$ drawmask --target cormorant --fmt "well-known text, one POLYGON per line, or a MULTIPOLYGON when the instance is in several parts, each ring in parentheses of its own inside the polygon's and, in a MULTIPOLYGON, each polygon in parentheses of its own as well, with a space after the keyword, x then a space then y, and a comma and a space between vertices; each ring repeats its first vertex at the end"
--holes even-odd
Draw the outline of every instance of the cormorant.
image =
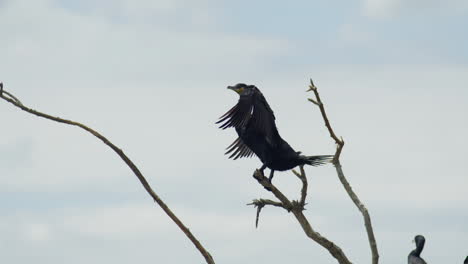
POLYGON ((414 241, 416 245, 416 249, 410 252, 410 253, 408 256, 408 264, 427 264, 420 256, 421 253, 423 249, 425 243, 425 239, 424 236, 420 235, 416 235, 414 241))
POLYGON ((316 166, 331 162, 333 155, 310 156, 301 155, 301 152, 297 152, 284 140, 279 135, 275 122, 275 117, 273 112, 263 95, 256 86, 240 83, 234 86, 226 87, 238 93, 240 97, 238 103, 222 116, 216 123, 222 123, 220 128, 225 129, 230 127, 234 127, 239 137, 227 148, 226 154, 232 153, 229 158, 235 159, 245 157, 250 157, 254 154, 260 159, 263 164, 260 170, 262 173, 267 166, 271 170, 269 178, 271 182, 275 170, 282 171, 288 170, 300 165, 309 165, 316 166))

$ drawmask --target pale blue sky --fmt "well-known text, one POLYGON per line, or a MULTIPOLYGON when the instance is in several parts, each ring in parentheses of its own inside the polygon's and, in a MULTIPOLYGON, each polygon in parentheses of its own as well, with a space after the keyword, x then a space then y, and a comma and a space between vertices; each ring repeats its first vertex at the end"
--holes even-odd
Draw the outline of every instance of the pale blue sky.
MULTIPOLYGON (((213 122, 235 103, 238 97, 224 87, 240 82, 253 83, 261 89, 275 112, 280 133, 296 149, 308 154, 332 153, 334 148, 316 108, 305 100, 308 79, 313 77, 321 92, 336 130, 347 142, 342 159, 345 172, 353 186, 370 210, 381 255, 381 263, 405 263, 414 235, 423 234, 428 239, 423 256, 430 263, 461 263, 468 253, 467 140, 468 84, 468 2, 460 0, 438 1, 430 0, 297 1, 293 3, 274 1, 138 1, 132 0, 106 1, 0 0, 0 81, 26 104, 33 108, 86 123, 101 132, 118 145, 134 160, 159 194, 201 240, 218 263, 313 263, 337 263, 324 249, 306 239, 291 215, 274 208, 265 208, 258 229, 254 228, 255 210, 244 205, 255 198, 271 196, 249 176, 260 164, 257 159, 230 161, 223 155, 225 147, 235 139, 235 131, 220 131, 213 122)), ((145 194, 134 176, 112 152, 94 138, 78 130, 31 116, 1 102, 2 129, 0 148, 0 263, 7 263, 93 263, 126 263, 140 261, 156 261, 160 263, 202 263, 203 259, 180 231, 145 194)), ((353 263, 370 263, 370 255, 361 216, 344 192, 331 166, 307 169, 310 182, 308 215, 314 227, 342 247, 353 263)), ((276 185, 294 198, 298 196, 299 182, 292 174, 286 172, 275 175, 276 185)))

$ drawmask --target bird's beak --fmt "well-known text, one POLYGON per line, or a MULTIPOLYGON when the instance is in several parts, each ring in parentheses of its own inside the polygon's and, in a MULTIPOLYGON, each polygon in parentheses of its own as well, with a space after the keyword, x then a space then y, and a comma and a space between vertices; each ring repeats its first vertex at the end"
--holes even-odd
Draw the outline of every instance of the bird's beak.
POLYGON ((239 93, 238 89, 237 89, 233 86, 229 86, 226 88, 234 91, 237 93, 239 93))

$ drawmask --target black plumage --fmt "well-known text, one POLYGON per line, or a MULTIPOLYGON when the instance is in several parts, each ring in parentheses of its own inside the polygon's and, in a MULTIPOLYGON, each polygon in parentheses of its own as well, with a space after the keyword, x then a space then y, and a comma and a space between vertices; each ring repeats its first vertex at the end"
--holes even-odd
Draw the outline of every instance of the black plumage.
POLYGON ((424 259, 421 258, 420 255, 423 249, 425 244, 425 240, 424 236, 420 235, 416 235, 414 241, 416 245, 416 249, 412 250, 408 256, 408 264, 427 264, 424 259))
POLYGON ((468 264, 468 256, 467 256, 464 261, 464 264, 468 264))
POLYGON ((237 159, 244 157, 250 157, 255 154, 261 161, 263 165, 260 169, 262 172, 267 166, 271 170, 269 178, 271 182, 275 170, 282 171, 291 169, 297 166, 306 164, 316 166, 331 162, 333 155, 310 156, 301 155, 301 152, 296 152, 279 134, 275 122, 275 117, 273 112, 263 95, 256 86, 241 83, 234 86, 228 86, 228 88, 237 92, 240 97, 238 103, 220 118, 216 123, 222 123, 220 128, 225 129, 230 127, 234 127, 239 137, 227 148, 226 154, 230 154, 229 158, 237 159))

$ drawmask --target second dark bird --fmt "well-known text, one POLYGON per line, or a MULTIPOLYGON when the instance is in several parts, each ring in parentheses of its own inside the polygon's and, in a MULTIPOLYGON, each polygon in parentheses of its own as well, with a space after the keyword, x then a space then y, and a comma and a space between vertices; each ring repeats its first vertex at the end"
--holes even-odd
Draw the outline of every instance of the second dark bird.
POLYGON ((414 241, 416 245, 416 249, 412 250, 408 256, 408 264, 427 264, 425 260, 423 259, 422 259, 420 255, 423 249, 425 244, 425 240, 424 236, 420 235, 416 235, 418 236, 415 236, 414 241))
POLYGON ((234 127, 239 137, 227 148, 226 154, 231 154, 229 158, 237 159, 244 157, 250 157, 255 154, 263 164, 260 169, 262 173, 267 166, 271 170, 269 178, 271 183, 275 170, 282 171, 288 170, 300 165, 309 165, 316 166, 331 162, 334 155, 306 156, 295 150, 279 135, 275 122, 275 117, 273 112, 263 95, 256 86, 240 83, 234 86, 227 87, 240 95, 238 103, 220 118, 217 124, 222 123, 220 128, 225 129, 230 127, 234 127))

